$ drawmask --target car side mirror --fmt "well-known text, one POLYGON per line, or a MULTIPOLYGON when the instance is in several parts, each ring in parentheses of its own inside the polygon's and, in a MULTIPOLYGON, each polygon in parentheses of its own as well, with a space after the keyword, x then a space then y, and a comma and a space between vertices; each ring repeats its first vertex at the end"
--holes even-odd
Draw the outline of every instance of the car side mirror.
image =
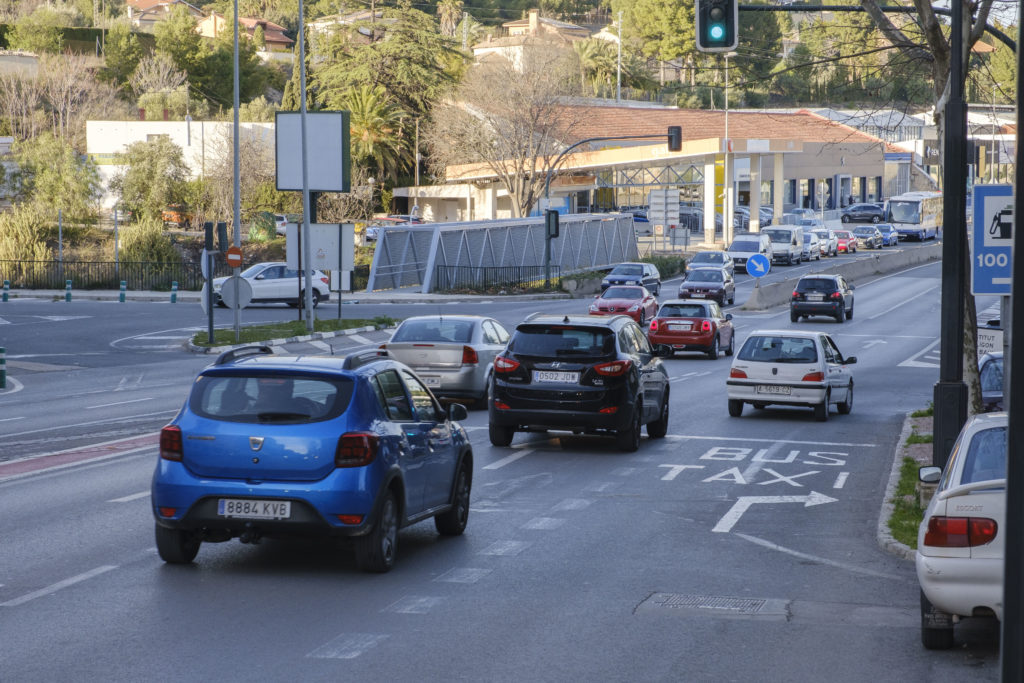
POLYGON ((253 279, 259 280, 263 280, 266 277, 262 274, 258 275, 253 279))
POLYGON ((856 364, 858 359, 854 356, 850 356, 852 357, 844 358, 843 360, 843 364, 856 364))
POLYGON ((447 412, 448 419, 451 421, 458 421, 468 419, 468 412, 465 405, 458 403, 452 403, 448 405, 447 412))
POLYGON ((925 466, 919 468, 919 481, 922 483, 934 484, 940 481, 942 471, 940 467, 934 466, 925 466))
POLYGON ((725 316, 725 320, 730 321, 733 319, 733 315, 731 313, 727 313, 725 316))
POLYGON ((672 356, 674 351, 672 347, 666 344, 656 344, 653 349, 655 357, 667 357, 672 356))
POLYGON ((849 285, 850 291, 855 290, 855 288, 856 288, 854 284, 850 283, 849 285))

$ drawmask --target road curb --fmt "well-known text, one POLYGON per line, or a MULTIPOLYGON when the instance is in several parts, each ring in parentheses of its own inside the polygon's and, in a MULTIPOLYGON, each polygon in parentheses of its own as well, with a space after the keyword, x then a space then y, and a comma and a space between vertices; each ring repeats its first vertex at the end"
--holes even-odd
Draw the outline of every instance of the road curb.
POLYGON ((913 560, 916 556, 916 550, 898 541, 892 536, 888 523, 893 513, 894 507, 893 501, 900 477, 903 458, 903 446, 912 432, 913 428, 911 414, 907 412, 895 451, 889 478, 884 495, 877 525, 876 535, 879 546, 887 552, 907 560, 913 560))
POLYGON ((283 346, 290 343, 299 343, 327 339, 342 336, 347 336, 384 329, 391 329, 395 326, 381 328, 372 325, 328 332, 319 332, 308 335, 262 341, 212 347, 197 346, 191 340, 187 342, 186 349, 192 353, 205 354, 222 353, 229 350, 255 345, 278 346, 283 346))

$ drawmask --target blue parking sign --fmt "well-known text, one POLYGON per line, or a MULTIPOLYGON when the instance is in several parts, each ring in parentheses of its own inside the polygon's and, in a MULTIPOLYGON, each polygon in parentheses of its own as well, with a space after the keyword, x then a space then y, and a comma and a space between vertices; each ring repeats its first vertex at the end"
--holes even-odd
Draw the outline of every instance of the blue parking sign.
POLYGON ((1011 295, 1012 236, 1014 220, 1013 215, 1013 187, 1008 184, 998 185, 974 185, 973 200, 974 207, 972 241, 972 293, 976 295, 1011 295))

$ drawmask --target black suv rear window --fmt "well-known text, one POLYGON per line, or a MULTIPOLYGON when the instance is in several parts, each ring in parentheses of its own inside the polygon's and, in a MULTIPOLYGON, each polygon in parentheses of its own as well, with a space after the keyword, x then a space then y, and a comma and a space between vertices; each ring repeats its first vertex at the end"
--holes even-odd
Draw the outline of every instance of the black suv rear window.
POLYGON ((837 287, 834 280, 826 278, 804 278, 797 283, 797 292, 816 292, 831 293, 837 291, 837 287))
POLYGON ((603 356, 615 352, 615 335, 610 329, 594 327, 579 327, 560 325, 558 326, 522 326, 518 328, 510 344, 510 350, 515 354, 544 357, 559 356, 603 356))
POLYGON ((807 363, 816 362, 818 358, 816 347, 813 339, 802 337, 758 335, 747 338, 737 357, 741 360, 755 362, 790 363, 807 363))
POLYGON ((252 423, 295 424, 322 421, 339 416, 347 409, 353 392, 353 382, 345 378, 321 378, 305 376, 260 374, 262 375, 201 375, 193 387, 189 402, 192 411, 199 416, 224 421, 252 423))

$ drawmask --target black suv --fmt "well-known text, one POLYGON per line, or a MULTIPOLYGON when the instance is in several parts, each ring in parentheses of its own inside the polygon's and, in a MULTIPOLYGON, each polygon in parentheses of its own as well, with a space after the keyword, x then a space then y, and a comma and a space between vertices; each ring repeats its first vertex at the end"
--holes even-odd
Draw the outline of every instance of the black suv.
POLYGON ((847 282, 843 276, 836 274, 809 274, 801 277, 792 295, 790 305, 790 314, 791 322, 798 322, 801 316, 822 315, 835 317, 838 323, 842 323, 844 319, 852 319, 854 311, 854 285, 847 282))
POLYGON ((669 381, 660 357, 672 355, 671 347, 650 344, 639 326, 627 316, 545 315, 537 314, 517 326, 506 349, 495 358, 491 401, 489 407, 489 437, 494 446, 509 446, 516 431, 557 429, 575 432, 615 435, 619 448, 632 452, 638 449, 642 425, 647 425, 648 437, 663 438, 667 431, 669 415, 669 381))

